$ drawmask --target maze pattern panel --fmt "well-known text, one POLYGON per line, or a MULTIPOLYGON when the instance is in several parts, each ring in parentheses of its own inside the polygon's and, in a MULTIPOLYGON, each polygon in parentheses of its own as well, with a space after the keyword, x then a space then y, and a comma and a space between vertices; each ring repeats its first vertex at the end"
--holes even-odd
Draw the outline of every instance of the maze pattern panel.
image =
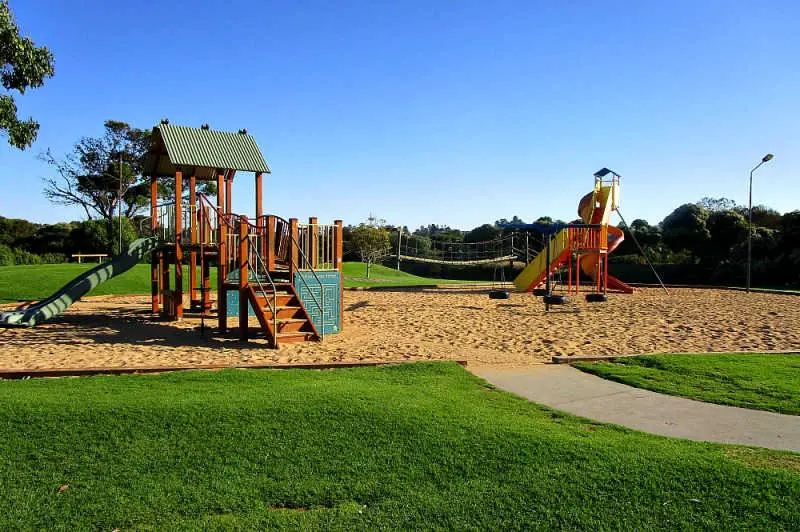
POLYGON ((312 321, 319 331, 325 334, 334 334, 341 331, 340 275, 338 271, 326 271, 316 272, 316 277, 310 271, 295 272, 294 286, 312 321), (322 316, 317 301, 324 307, 325 321, 320 329, 320 325, 322 316), (320 283, 324 295, 321 294, 320 283))

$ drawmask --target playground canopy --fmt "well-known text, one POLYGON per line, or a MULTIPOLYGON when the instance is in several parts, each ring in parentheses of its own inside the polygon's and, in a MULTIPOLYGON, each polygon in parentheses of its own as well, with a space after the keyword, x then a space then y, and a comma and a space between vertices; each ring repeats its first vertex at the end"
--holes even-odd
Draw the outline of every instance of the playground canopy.
POLYGON ((144 169, 145 175, 160 177, 175 177, 177 168, 194 169, 193 175, 200 180, 217 179, 218 169, 260 173, 270 173, 270 170, 254 138, 242 130, 237 133, 213 130, 206 128, 194 128, 163 123, 154 127, 150 150, 144 169))

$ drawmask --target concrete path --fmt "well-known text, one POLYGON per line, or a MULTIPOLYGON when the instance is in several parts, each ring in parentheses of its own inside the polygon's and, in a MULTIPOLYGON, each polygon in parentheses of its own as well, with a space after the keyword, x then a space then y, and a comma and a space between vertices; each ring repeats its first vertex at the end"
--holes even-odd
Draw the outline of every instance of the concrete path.
POLYGON ((640 389, 603 379, 583 372, 567 365, 542 365, 530 368, 510 369, 488 367, 468 368, 473 372, 496 386, 544 405, 590 419, 611 423, 659 435, 705 441, 740 444, 800 452, 800 417, 701 402, 640 389))

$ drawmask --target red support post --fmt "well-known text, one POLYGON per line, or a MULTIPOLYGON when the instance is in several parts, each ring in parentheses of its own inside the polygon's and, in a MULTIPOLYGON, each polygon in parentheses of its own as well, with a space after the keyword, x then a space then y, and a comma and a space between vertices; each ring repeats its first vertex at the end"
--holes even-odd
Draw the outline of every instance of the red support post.
POLYGON ((183 317, 183 304, 182 300, 183 288, 183 275, 182 264, 183 256, 181 239, 182 229, 182 184, 183 175, 182 170, 178 167, 175 174, 175 272, 175 318, 179 320, 183 317))
POLYGON ((259 220, 263 214, 262 183, 262 173, 258 171, 255 175, 255 206, 256 220, 259 220))
POLYGON ((239 273, 239 329, 240 339, 244 341, 248 340, 249 304, 248 298, 249 282, 249 267, 248 230, 249 226, 247 217, 241 216, 239 223, 239 247, 238 251, 239 273))
MULTIPOLYGON (((159 313, 159 264, 160 250, 154 250, 151 254, 151 309, 153 314, 159 313)), ((150 200, 151 214, 151 235, 154 237, 158 226, 157 211, 157 175, 151 175, 151 196, 150 200)))
POLYGON ((225 178, 225 210, 226 214, 232 214, 232 183, 234 174, 231 170, 225 178))
POLYGON ((190 236, 192 246, 190 250, 189 271, 190 308, 199 303, 197 276, 197 252, 195 246, 198 242, 197 217, 196 176, 194 170, 189 181, 190 225, 190 236))
POLYGON ((158 250, 154 250, 151 255, 151 310, 153 314, 158 314, 159 310, 159 295, 160 291, 159 286, 160 279, 159 278, 159 257, 161 252, 158 250))
POLYGON ((218 253, 217 265, 218 272, 217 277, 217 295, 218 327, 221 333, 227 332, 227 299, 225 283, 227 275, 227 241, 226 220, 224 208, 225 204, 225 195, 226 185, 223 170, 217 170, 217 212, 218 216, 217 220, 219 232, 218 253))

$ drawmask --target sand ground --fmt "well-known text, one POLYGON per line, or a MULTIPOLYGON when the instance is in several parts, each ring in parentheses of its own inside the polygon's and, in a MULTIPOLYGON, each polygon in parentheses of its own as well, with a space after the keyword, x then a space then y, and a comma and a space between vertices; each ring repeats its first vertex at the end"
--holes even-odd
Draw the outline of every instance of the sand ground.
POLYGON ((22 369, 314 363, 373 361, 467 360, 470 365, 521 366, 549 361, 553 355, 596 355, 669 352, 800 350, 800 296, 673 288, 668 296, 661 289, 638 289, 634 295, 612 294, 607 303, 590 304, 575 296, 568 305, 546 313, 540 299, 526 294, 513 294, 510 300, 489 300, 486 290, 455 289, 412 291, 345 291, 344 332, 326 337, 324 343, 292 344, 272 351, 260 339, 247 344, 216 333, 214 319, 205 323, 212 326, 201 332, 199 317, 188 317, 177 323, 159 322, 149 314, 149 295, 88 297, 72 306, 66 313, 32 329, 0 329, 0 369, 22 369))

